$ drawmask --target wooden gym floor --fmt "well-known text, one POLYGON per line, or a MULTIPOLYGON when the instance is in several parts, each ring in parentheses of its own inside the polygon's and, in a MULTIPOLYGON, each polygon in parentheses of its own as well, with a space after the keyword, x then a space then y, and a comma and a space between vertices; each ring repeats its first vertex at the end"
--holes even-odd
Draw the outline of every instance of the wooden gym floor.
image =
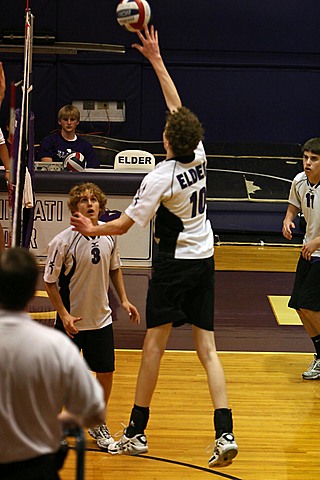
MULTIPOLYGON (((204 372, 193 349, 189 326, 173 331, 163 360, 158 384, 153 399, 147 433, 150 453, 139 457, 111 456, 97 449, 95 443, 87 434, 86 469, 86 480, 119 479, 185 479, 278 480, 313 480, 318 478, 320 465, 318 438, 320 411, 320 381, 303 381, 301 374, 312 359, 313 348, 310 340, 292 311, 286 308, 286 302, 292 287, 299 248, 275 246, 270 247, 226 246, 216 246, 216 335, 217 345, 225 371, 230 403, 234 417, 234 431, 239 447, 239 454, 231 466, 221 469, 207 469, 207 462, 213 446, 212 425, 212 410, 204 372)), ((113 389, 108 410, 108 424, 112 433, 121 432, 128 419, 134 396, 134 391, 144 333, 144 320, 139 328, 131 327, 117 306, 116 298, 112 298, 115 315, 116 369, 113 389)), ((145 270, 123 269, 129 298, 139 307, 143 319, 145 297, 150 271, 145 270)), ((75 453, 71 451, 61 475, 62 480, 75 479, 75 453)), ((48 310, 47 299, 39 297, 36 301, 45 303, 31 306, 30 310, 48 310)), ((39 292, 43 289, 40 281, 39 292)))

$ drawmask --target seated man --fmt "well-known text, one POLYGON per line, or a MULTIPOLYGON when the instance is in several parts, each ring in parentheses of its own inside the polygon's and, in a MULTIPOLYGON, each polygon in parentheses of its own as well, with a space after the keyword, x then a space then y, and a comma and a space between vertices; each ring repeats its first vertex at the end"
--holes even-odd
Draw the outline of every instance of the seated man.
POLYGON ((80 121, 80 113, 76 106, 70 105, 65 105, 58 111, 58 122, 61 127, 60 131, 49 135, 43 139, 39 147, 38 156, 38 161, 53 162, 64 162, 67 156, 72 153, 79 153, 83 155, 83 168, 99 168, 99 162, 94 152, 92 145, 81 137, 76 135, 76 129, 80 121))

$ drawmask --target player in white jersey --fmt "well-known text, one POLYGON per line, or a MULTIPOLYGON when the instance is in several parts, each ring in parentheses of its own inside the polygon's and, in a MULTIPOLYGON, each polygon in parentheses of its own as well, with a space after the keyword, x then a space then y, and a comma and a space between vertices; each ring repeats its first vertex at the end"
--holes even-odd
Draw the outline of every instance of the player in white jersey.
POLYGON ((166 160, 158 165, 156 169, 145 176, 131 204, 120 218, 102 226, 93 226, 90 220, 77 213, 71 217, 71 223, 77 231, 92 235, 124 234, 135 222, 145 227, 155 215, 155 237, 158 251, 153 263, 153 275, 149 285, 146 312, 147 328, 133 406, 129 424, 120 440, 111 445, 105 444, 105 449, 110 453, 121 453, 133 455, 148 452, 148 446, 144 431, 148 423, 150 403, 156 386, 161 360, 172 327, 187 323, 191 324, 198 356, 205 369, 214 410, 214 423, 216 434, 214 450, 209 461, 209 467, 228 466, 237 454, 238 448, 232 432, 232 414, 229 408, 224 373, 215 347, 213 318, 214 314, 214 280, 213 233, 207 216, 206 195, 206 159, 202 143, 203 129, 197 117, 189 110, 182 106, 178 92, 163 62, 159 48, 157 31, 146 27, 144 33, 136 32, 142 44, 133 44, 151 63, 157 75, 169 110, 163 136, 166 160))
MULTIPOLYGON (((109 279, 110 277, 120 299, 121 304, 128 314, 131 321, 139 324, 140 318, 136 307, 129 302, 126 293, 121 268, 121 264, 117 240, 117 236, 84 236, 80 233, 74 231, 69 227, 54 237, 48 246, 47 258, 44 275, 45 284, 49 297, 57 311, 56 328, 66 333, 74 342, 82 352, 91 370, 97 373, 97 377, 103 388, 107 405, 111 393, 114 367, 114 342, 112 324, 112 314, 108 299, 109 279)), ((69 195, 69 207, 71 212, 80 211, 96 225, 103 225, 98 219, 105 211, 106 197, 98 186, 92 183, 83 183, 72 188, 69 195)), ((99 442, 103 438, 105 442, 114 443, 107 426, 104 422, 89 430, 90 435, 99 442)))
POLYGON ((289 307, 294 308, 297 312, 314 345, 316 353, 307 370, 302 375, 304 379, 314 380, 320 378, 320 138, 312 138, 302 146, 304 171, 298 174, 293 181, 289 196, 289 203, 283 223, 282 231, 285 238, 292 239, 292 231, 295 227, 294 220, 300 211, 302 212, 306 221, 306 230, 301 253, 297 266, 294 287, 289 303, 289 307))

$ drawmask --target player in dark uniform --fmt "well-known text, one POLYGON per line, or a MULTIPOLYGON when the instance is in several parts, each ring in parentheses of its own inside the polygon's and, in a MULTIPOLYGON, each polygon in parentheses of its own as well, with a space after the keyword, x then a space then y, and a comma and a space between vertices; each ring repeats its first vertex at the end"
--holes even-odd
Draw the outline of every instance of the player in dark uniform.
POLYGON ((216 434, 214 450, 209 461, 209 467, 228 466, 237 454, 238 448, 233 435, 232 415, 228 402, 224 372, 217 354, 214 337, 214 279, 213 234, 207 215, 206 196, 206 159, 202 142, 203 130, 197 117, 189 110, 182 106, 178 92, 163 62, 159 49, 157 32, 152 28, 145 28, 145 35, 137 32, 142 44, 133 44, 151 63, 159 80, 169 112, 163 135, 163 140, 166 153, 166 160, 157 165, 156 169, 145 176, 131 204, 120 218, 105 225, 93 227, 90 221, 79 214, 71 216, 71 223, 77 231, 87 235, 124 234, 135 222, 145 227, 155 215, 155 237, 158 244, 158 252, 153 265, 154 269, 148 292, 146 312, 147 329, 136 389, 135 401, 129 424, 120 440, 105 447, 109 453, 139 454, 149 451, 144 431, 149 417, 149 408, 156 385, 161 361, 172 326, 179 326, 185 323, 191 323, 198 356, 206 371, 210 393, 214 407, 214 423, 216 434))
POLYGON ((285 238, 292 240, 292 229, 296 227, 292 220, 302 211, 306 222, 306 232, 300 258, 297 266, 295 282, 291 298, 288 306, 296 310, 301 320, 314 345, 316 353, 308 368, 302 375, 305 380, 315 380, 320 378, 320 138, 314 138, 307 141, 302 147, 304 171, 298 174, 293 180, 289 196, 289 203, 283 225, 282 231, 285 238))
POLYGON ((58 122, 61 128, 60 131, 47 136, 42 140, 39 147, 38 156, 38 161, 55 162, 63 162, 70 153, 79 153, 83 155, 84 159, 84 168, 99 168, 99 162, 92 146, 89 142, 76 135, 76 129, 79 124, 80 118, 80 113, 76 106, 70 105, 66 105, 58 111, 58 122))

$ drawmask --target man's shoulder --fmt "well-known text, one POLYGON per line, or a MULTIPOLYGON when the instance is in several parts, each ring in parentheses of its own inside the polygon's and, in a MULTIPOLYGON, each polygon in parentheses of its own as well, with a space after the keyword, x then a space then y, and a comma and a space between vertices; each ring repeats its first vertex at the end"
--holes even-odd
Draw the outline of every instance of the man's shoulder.
POLYGON ((49 244, 50 246, 55 245, 55 246, 59 245, 60 247, 64 244, 68 245, 71 241, 77 234, 82 235, 75 231, 74 231, 72 226, 70 226, 55 235, 51 240, 49 244))
POLYGON ((294 182, 299 183, 303 182, 307 182, 307 176, 305 172, 303 171, 299 173, 294 177, 294 182))
POLYGON ((70 359, 70 355, 78 356, 78 352, 77 348, 67 336, 66 334, 53 328, 50 328, 46 325, 41 324, 35 321, 31 321, 28 326, 25 332, 27 337, 28 333, 34 338, 38 337, 39 342, 41 339, 41 348, 47 352, 51 350, 52 352, 56 351, 59 352, 59 356, 62 360, 62 357, 70 359))
POLYGON ((42 139, 41 144, 57 143, 59 141, 63 140, 63 138, 60 133, 61 132, 54 132, 46 136, 42 139))

